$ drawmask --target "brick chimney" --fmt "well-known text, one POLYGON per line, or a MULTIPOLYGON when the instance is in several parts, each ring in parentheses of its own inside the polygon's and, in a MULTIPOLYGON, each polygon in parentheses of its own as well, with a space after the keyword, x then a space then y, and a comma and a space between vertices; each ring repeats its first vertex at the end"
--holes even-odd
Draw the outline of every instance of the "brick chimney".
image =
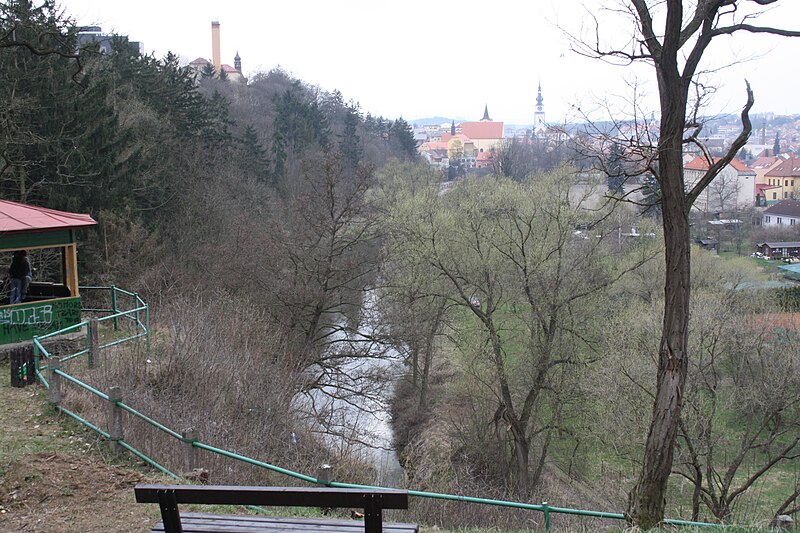
POLYGON ((217 21, 211 21, 212 39, 212 61, 215 71, 218 76, 221 69, 220 35, 220 23, 217 21))

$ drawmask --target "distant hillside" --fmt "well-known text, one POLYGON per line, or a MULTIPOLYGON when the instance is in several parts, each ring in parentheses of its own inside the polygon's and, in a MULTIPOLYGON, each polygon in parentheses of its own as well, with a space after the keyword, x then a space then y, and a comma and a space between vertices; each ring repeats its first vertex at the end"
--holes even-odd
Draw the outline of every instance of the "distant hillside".
POLYGON ((441 117, 437 116, 435 117, 423 118, 408 120, 408 123, 413 126, 417 126, 438 125, 445 123, 451 123, 453 120, 457 123, 462 122, 466 119, 460 118, 453 118, 441 117))

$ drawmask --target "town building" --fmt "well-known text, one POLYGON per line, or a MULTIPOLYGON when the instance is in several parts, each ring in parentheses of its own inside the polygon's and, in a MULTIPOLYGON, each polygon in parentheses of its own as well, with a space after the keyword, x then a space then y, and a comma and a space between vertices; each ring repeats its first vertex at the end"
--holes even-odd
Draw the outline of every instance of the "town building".
POLYGON ((779 202, 766 208, 762 215, 762 225, 769 227, 778 227, 782 226, 795 227, 800 231, 800 201, 791 199, 787 199, 779 202))
MULTIPOLYGON (((755 206, 756 185, 756 173, 739 159, 734 158, 729 164, 725 166, 700 195, 695 202, 693 208, 704 213, 717 212, 725 212, 755 206)), ((708 159, 704 156, 696 156, 684 165, 684 179, 687 192, 703 177, 710 167, 708 159)))
POLYGON ((237 52, 234 58, 234 66, 221 63, 220 32, 220 23, 217 21, 212 21, 211 25, 212 35, 212 59, 210 60, 200 57, 189 63, 188 66, 194 73, 196 78, 203 76, 208 71, 209 67, 213 67, 214 77, 220 77, 220 73, 224 73, 225 77, 231 81, 242 82, 246 82, 246 78, 243 76, 242 69, 241 58, 237 52))
POLYGON ((765 173, 765 179, 767 183, 775 188, 770 191, 771 198, 767 196, 767 203, 783 200, 793 199, 797 196, 796 193, 800 187, 800 158, 792 156, 782 160, 765 173))
POLYGON ((100 26, 86 26, 78 29, 77 37, 78 47, 83 48, 93 45, 97 46, 100 53, 106 54, 111 53, 115 39, 121 39, 125 40, 129 51, 132 55, 136 55, 144 53, 144 46, 142 42, 134 41, 129 40, 127 36, 123 36, 104 33, 100 26))

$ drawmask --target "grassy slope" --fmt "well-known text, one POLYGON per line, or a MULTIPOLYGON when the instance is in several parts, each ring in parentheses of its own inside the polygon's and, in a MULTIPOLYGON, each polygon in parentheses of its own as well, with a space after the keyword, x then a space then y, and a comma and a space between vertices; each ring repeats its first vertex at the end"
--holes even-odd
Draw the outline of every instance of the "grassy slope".
MULTIPOLYGON (((119 532, 148 531, 159 518, 157 506, 135 504, 132 487, 140 482, 167 483, 172 481, 148 470, 125 455, 117 456, 109 452, 106 444, 94 434, 55 412, 47 403, 43 388, 33 386, 21 390, 9 386, 9 368, 7 364, 0 364, 0 441, 0 531, 65 532, 119 532)), ((468 530, 472 533, 500 532, 494 529, 468 530)), ((227 510, 204 507, 205 512, 223 512, 227 510)), ((758 530, 734 529, 728 531, 741 532, 758 530)), ((422 527, 422 531, 441 531, 422 527)))

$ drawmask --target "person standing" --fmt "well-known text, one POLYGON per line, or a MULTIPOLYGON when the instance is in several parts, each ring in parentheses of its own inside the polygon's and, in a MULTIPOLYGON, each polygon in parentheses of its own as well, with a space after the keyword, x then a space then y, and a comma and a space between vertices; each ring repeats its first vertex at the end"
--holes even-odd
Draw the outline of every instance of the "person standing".
POLYGON ((12 262, 8 272, 10 280, 10 288, 9 303, 14 304, 21 303, 25 297, 32 278, 32 270, 26 250, 14 251, 12 262))

